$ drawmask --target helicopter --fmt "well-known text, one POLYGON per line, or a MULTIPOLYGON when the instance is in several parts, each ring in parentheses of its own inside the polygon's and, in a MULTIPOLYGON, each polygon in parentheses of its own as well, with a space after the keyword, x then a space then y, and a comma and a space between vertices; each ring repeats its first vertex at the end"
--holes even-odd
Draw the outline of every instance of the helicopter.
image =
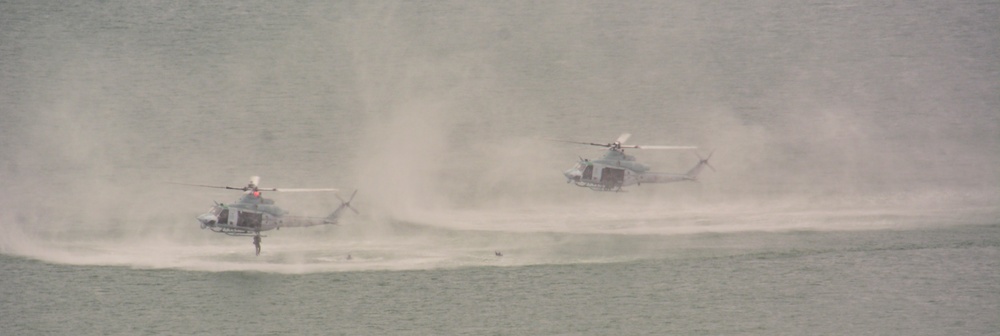
POLYGON ((358 191, 353 192, 350 198, 346 201, 335 194, 342 204, 326 217, 289 216, 288 212, 278 207, 273 200, 262 197, 262 191, 285 192, 335 192, 339 190, 332 188, 310 189, 269 188, 258 187, 260 176, 252 176, 248 185, 241 187, 220 186, 178 183, 171 184, 244 191, 242 196, 234 202, 227 204, 216 202, 208 211, 196 217, 202 229, 208 229, 214 232, 234 236, 253 236, 257 256, 260 252, 260 246, 261 232, 273 229, 277 230, 283 227, 304 227, 337 224, 344 208, 349 209, 355 213, 360 213, 350 205, 358 191))
POLYGON ((622 187, 632 185, 640 185, 644 183, 665 183, 687 181, 697 181, 697 177, 705 166, 715 170, 708 162, 712 155, 711 153, 704 159, 699 155, 699 163, 684 174, 651 172, 649 167, 636 161, 635 156, 625 154, 625 148, 638 149, 697 149, 693 146, 663 146, 641 145, 623 145, 632 134, 624 133, 613 142, 604 144, 550 139, 552 141, 572 143, 604 147, 609 148, 601 159, 593 160, 581 158, 577 164, 562 173, 567 179, 567 183, 573 183, 577 186, 589 188, 596 191, 622 191, 622 187))

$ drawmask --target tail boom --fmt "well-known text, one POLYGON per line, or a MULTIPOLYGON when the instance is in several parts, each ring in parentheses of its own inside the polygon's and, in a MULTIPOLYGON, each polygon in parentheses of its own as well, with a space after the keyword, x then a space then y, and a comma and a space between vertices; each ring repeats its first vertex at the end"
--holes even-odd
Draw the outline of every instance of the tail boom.
POLYGON ((642 174, 636 177, 637 184, 648 183, 666 183, 688 181, 697 181, 697 178, 703 169, 707 166, 714 171, 715 169, 708 162, 712 155, 711 153, 708 157, 704 158, 699 157, 699 162, 684 174, 678 174, 664 173, 650 172, 642 174))

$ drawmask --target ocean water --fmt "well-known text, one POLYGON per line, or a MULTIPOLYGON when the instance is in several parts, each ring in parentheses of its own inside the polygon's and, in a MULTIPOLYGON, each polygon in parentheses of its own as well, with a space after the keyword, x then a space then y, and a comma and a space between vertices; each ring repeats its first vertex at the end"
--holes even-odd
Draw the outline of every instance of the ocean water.
MULTIPOLYGON (((0 0, 0 332, 4 335, 71 334, 299 334, 380 335, 837 334, 995 335, 1000 333, 1000 58, 1000 2, 724 2, 704 4, 580 1, 531 3, 403 2, 87 2, 64 4, 0 0), (194 217, 217 201, 228 202, 239 196, 229 191, 178 186, 167 182, 240 186, 256 174, 266 187, 334 187, 357 192, 358 215, 348 214, 340 225, 267 232, 259 257, 247 237, 230 237, 199 229, 194 217), (628 131, 630 144, 699 146, 697 151, 629 151, 656 171, 682 173, 711 152, 714 170, 705 170, 697 183, 636 186, 619 193, 596 192, 566 184, 561 172, 579 159, 601 156, 601 148, 546 141, 552 139, 605 143, 628 131)), ((266 194, 294 215, 324 215, 339 204, 331 195, 266 194)))

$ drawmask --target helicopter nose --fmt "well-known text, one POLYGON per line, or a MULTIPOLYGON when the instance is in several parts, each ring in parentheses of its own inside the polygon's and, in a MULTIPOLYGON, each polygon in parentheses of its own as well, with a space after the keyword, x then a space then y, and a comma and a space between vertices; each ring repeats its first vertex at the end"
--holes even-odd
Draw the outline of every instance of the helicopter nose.
POLYGON ((575 169, 570 169, 564 172, 564 176, 569 180, 574 181, 579 181, 582 175, 579 170, 575 169))
POLYGON ((203 228, 207 226, 214 226, 217 222, 217 218, 215 215, 208 213, 197 216, 197 219, 200 223, 203 228))

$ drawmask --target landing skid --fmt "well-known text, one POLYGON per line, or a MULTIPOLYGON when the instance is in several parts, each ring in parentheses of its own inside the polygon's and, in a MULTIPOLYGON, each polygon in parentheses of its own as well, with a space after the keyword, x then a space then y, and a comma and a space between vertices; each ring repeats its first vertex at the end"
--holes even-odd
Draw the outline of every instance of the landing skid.
POLYGON ((587 183, 573 183, 579 187, 585 187, 595 191, 601 191, 628 192, 623 190, 621 185, 610 185, 587 183))
MULTIPOLYGON (((231 236, 256 236, 260 234, 253 231, 237 230, 233 229, 217 228, 210 228, 211 232, 222 233, 231 236)), ((263 235, 259 235, 262 237, 268 237, 263 235)))

